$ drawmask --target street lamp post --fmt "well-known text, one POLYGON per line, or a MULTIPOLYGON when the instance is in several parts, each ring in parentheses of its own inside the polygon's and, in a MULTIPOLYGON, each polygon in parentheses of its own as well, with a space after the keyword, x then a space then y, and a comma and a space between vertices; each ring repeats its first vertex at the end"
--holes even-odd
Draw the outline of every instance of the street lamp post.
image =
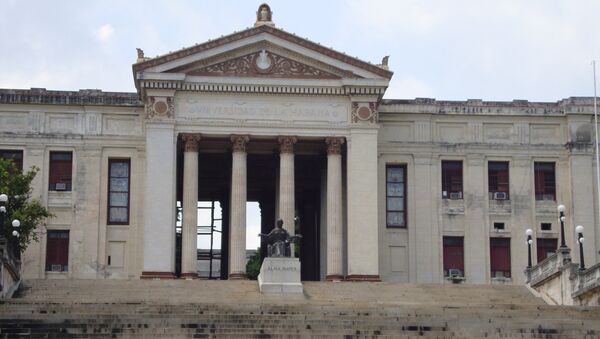
POLYGON ((528 260, 527 269, 531 269, 532 265, 532 258, 531 247, 533 242, 532 240, 532 236, 533 232, 532 229, 527 229, 526 232, 527 239, 528 253, 528 260))
MULTIPOLYGON (((8 206, 7 207, 8 201, 8 195, 4 194, 0 194, 0 228, 4 227, 5 218, 8 212, 7 210, 8 206)), ((18 230, 20 226, 20 222, 18 219, 14 219, 12 222, 13 229, 12 234, 13 236, 18 238, 20 234, 19 234, 18 230)))
POLYGON ((559 204, 557 208, 559 213, 559 219, 561 227, 561 243, 560 247, 562 248, 566 248, 565 234, 564 230, 565 216, 565 207, 563 204, 559 204))
POLYGON ((585 270, 584 256, 583 247, 584 238, 583 235, 584 228, 581 224, 576 227, 576 232, 578 235, 578 239, 580 254, 580 265, 579 270, 581 271, 585 270))

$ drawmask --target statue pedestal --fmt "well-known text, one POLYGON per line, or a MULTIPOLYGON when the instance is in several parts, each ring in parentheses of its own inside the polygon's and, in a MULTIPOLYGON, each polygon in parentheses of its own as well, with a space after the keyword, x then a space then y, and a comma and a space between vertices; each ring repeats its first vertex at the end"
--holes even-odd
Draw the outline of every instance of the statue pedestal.
POLYGON ((303 289, 300 276, 300 263, 298 258, 280 257, 268 257, 263 261, 258 278, 259 286, 261 293, 278 293, 282 294, 295 293, 302 293, 303 289))

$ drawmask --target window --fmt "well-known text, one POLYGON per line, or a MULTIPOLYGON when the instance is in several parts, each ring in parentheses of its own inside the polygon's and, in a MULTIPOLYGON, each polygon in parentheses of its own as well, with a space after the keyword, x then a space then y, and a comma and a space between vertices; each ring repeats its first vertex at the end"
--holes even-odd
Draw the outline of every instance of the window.
POLYGON ((509 199, 509 162, 488 162, 488 188, 490 199, 495 200, 505 200, 509 199))
POLYGON ((538 263, 557 252, 558 239, 554 238, 537 238, 537 261, 538 263))
POLYGON ((510 238, 490 238, 490 258, 491 278, 498 278, 504 277, 508 278, 511 277, 511 269, 510 246, 510 238))
POLYGON ((443 237, 443 263, 444 275, 445 277, 454 276, 464 276, 464 258, 463 237, 443 237))
POLYGON ((394 165, 392 166, 387 166, 386 171, 386 203, 387 227, 395 227, 406 228, 406 165, 394 165))
POLYGON ((69 231, 49 231, 47 233, 46 271, 59 272, 64 272, 68 271, 69 243, 69 231))
POLYGON ((541 225, 540 226, 542 231, 551 231, 552 229, 552 224, 550 223, 541 223, 541 225))
POLYGON ((494 222, 493 225, 494 229, 497 230, 504 230, 505 228, 505 224, 502 222, 494 222))
POLYGON ((129 202, 130 198, 129 194, 130 190, 130 159, 109 159, 108 188, 108 217, 107 224, 129 224, 129 202))
POLYGON ((536 162, 534 165, 535 187, 535 192, 536 200, 544 200, 555 201, 556 196, 555 173, 555 163, 551 162, 536 162))
POLYGON ((49 184, 49 191, 71 191, 72 181, 72 152, 50 152, 49 184))
POLYGON ((8 160, 12 160, 19 171, 23 171, 23 151, 19 150, 0 150, 0 158, 2 158, 8 160))
POLYGON ((462 199, 462 189, 463 182, 462 175, 462 161, 442 161, 442 198, 447 199, 462 199))

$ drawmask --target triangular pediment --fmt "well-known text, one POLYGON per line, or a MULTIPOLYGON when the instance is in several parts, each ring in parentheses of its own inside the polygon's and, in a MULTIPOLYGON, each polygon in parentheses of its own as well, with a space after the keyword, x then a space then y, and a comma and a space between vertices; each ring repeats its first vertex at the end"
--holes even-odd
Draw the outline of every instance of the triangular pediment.
POLYGON ((264 25, 249 29, 211 41, 154 58, 144 60, 133 65, 135 79, 146 78, 140 74, 176 74, 188 77, 238 77, 312 79, 318 80, 347 79, 377 79, 389 81, 393 73, 383 67, 362 61, 273 27, 264 25))
POLYGON ((266 48, 264 44, 257 46, 253 46, 254 51, 248 53, 247 51, 238 51, 226 53, 230 58, 220 61, 224 58, 212 58, 212 60, 204 60, 172 69, 167 72, 184 73, 190 76, 201 76, 218 77, 222 76, 239 77, 278 78, 303 79, 330 79, 353 78, 362 78, 353 73, 313 60, 299 56, 292 56, 290 51, 273 52, 273 50, 277 50, 276 46, 268 46, 271 48, 266 48))

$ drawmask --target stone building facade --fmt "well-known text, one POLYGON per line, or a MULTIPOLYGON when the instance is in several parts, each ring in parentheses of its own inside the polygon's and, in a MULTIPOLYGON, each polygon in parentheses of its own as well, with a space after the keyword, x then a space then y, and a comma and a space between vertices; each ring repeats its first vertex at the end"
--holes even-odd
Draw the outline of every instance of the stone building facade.
POLYGON ((31 244, 23 256, 24 278, 194 278, 197 274, 197 201, 218 201, 223 208, 222 278, 245 278, 246 201, 260 202, 263 230, 268 231, 279 217, 290 232, 299 231, 305 236, 299 250, 305 280, 376 280, 424 283, 458 282, 477 283, 522 283, 527 257, 525 229, 534 229, 534 262, 554 251, 559 240, 558 203, 567 206, 566 240, 573 249, 576 223, 586 225, 585 261, 591 265, 599 261, 600 235, 596 196, 592 98, 571 98, 552 103, 534 103, 522 100, 507 102, 412 100, 382 100, 392 75, 385 58, 380 65, 367 63, 275 28, 268 5, 261 5, 253 28, 155 58, 146 58, 140 49, 132 71, 137 93, 114 93, 98 91, 0 90, 0 149, 2 155, 22 160, 23 168, 40 167, 32 192, 56 215, 40 230, 41 242, 31 244), (182 206, 180 241, 177 234, 178 206, 182 206))

